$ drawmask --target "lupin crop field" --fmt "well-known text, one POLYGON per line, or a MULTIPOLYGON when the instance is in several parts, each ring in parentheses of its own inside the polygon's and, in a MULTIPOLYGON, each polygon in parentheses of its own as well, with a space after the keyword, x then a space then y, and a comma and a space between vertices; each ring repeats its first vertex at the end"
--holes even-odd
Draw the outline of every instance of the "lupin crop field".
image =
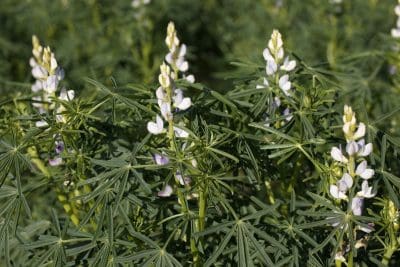
POLYGON ((400 1, 388 0, 126 0, 111 1, 91 0, 0 0, 0 267, 17 266, 161 266, 249 266, 334 267, 400 266, 400 1))

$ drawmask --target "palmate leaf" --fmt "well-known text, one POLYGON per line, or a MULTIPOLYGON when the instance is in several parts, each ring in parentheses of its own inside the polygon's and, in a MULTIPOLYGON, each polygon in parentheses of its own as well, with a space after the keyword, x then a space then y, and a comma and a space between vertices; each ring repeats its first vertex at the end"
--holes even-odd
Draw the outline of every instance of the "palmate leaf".
POLYGON ((157 114, 156 113, 138 102, 112 91, 102 84, 92 79, 88 78, 85 79, 85 80, 100 90, 108 96, 109 96, 112 102, 115 103, 115 101, 122 103, 135 111, 139 109, 150 115, 154 116, 157 114))
POLYGON ((237 262, 238 266, 251 266, 257 262, 261 262, 266 266, 276 266, 269 254, 272 251, 268 251, 266 246, 269 245, 273 247, 276 255, 281 255, 289 254, 289 251, 276 239, 267 233, 259 229, 258 222, 263 216, 271 216, 276 213, 277 205, 269 206, 262 203, 258 203, 265 209, 258 210, 248 215, 234 221, 224 222, 210 227, 199 233, 196 233, 195 236, 205 236, 216 235, 222 232, 224 234, 218 246, 204 264, 204 266, 211 266, 218 263, 220 258, 227 253, 232 253, 237 262))

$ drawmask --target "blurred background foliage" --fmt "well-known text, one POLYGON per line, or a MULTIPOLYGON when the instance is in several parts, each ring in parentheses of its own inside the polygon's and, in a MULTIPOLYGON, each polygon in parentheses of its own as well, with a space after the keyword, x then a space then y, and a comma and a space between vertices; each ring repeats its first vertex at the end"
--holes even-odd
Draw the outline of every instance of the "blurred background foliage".
POLYGON ((2 82, 13 81, 29 82, 31 78, 28 62, 31 52, 31 37, 34 33, 47 44, 54 48, 60 63, 67 71, 67 79, 71 87, 78 89, 84 87, 82 77, 86 76, 108 82, 111 75, 119 82, 153 82, 165 50, 163 41, 167 22, 171 20, 176 23, 182 39, 189 47, 189 57, 194 73, 204 83, 212 87, 219 85, 229 86, 220 73, 226 71, 230 61, 240 59, 260 59, 260 52, 265 46, 268 37, 273 28, 278 28, 282 33, 286 41, 286 46, 296 53, 301 59, 311 64, 327 60, 333 68, 337 68, 340 60, 356 53, 381 49, 385 44, 382 40, 382 35, 386 35, 395 22, 393 7, 396 1, 360 0, 344 1, 342 5, 334 4, 327 0, 205 0, 199 1, 177 0, 153 0, 149 5, 133 8, 130 1, 106 1, 88 0, 78 1, 64 0, 50 1, 46 0, 24 1, 2 0, 0 12, 0 76, 2 82))

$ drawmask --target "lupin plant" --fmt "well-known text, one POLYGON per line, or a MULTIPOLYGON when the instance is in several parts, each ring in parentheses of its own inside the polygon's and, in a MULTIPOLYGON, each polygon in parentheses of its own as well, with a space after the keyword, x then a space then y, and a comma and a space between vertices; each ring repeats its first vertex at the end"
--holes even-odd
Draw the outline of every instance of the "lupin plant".
POLYGON ((337 147, 331 148, 331 157, 339 163, 339 168, 342 168, 342 176, 335 183, 330 185, 329 189, 331 197, 341 206, 342 199, 348 203, 344 207, 346 212, 345 221, 333 222, 333 227, 349 228, 352 232, 354 228, 353 236, 347 236, 347 241, 343 239, 339 241, 339 248, 335 256, 336 262, 336 266, 341 266, 340 262, 346 262, 345 255, 348 256, 348 264, 353 264, 354 249, 353 244, 348 244, 349 240, 356 237, 356 231, 359 230, 369 233, 374 230, 371 225, 358 226, 354 227, 351 222, 352 215, 357 216, 361 216, 365 203, 365 199, 371 198, 375 196, 372 186, 369 186, 369 181, 374 175, 374 170, 368 167, 365 158, 372 153, 372 143, 365 144, 365 137, 366 127, 364 123, 357 124, 355 113, 350 106, 345 105, 343 119, 343 132, 347 142, 345 150, 346 155, 337 147))
MULTIPOLYGON (((256 87, 256 88, 270 90, 275 88, 282 91, 285 97, 291 97, 293 93, 292 85, 290 79, 289 73, 295 69, 296 65, 296 60, 289 60, 289 56, 285 56, 283 45, 283 41, 280 32, 274 29, 268 42, 268 47, 264 49, 263 56, 266 62, 266 71, 267 77, 263 79, 263 84, 256 87), (274 87, 270 87, 270 83, 276 86, 274 87)), ((280 111, 282 98, 280 92, 275 92, 273 98, 272 103, 267 103, 271 108, 270 114, 266 114, 266 125, 269 126, 269 120, 274 119, 276 110, 280 111)), ((286 121, 290 121, 292 117, 290 110, 287 106, 282 113, 285 117, 286 121)))
MULTIPOLYGON (((96 1, 60 1, 65 15, 41 32, 41 38, 55 45, 56 54, 33 37, 32 82, 20 83, 0 80, 0 86, 15 85, 0 106, 0 266, 245 266, 350 266, 398 266, 400 261, 400 191, 399 164, 400 144, 396 121, 399 95, 395 79, 390 79, 385 69, 388 65, 382 49, 392 55, 397 51, 391 47, 373 46, 372 42, 364 42, 366 36, 377 36, 370 25, 385 25, 386 39, 392 24, 379 10, 393 10, 391 5, 373 0, 333 1, 271 1, 231 0, 229 6, 219 1, 157 1, 135 0, 110 4, 96 1), (190 47, 182 43, 173 22, 163 25, 167 18, 173 18, 190 47), (226 68, 227 58, 250 58, 234 62, 232 68, 226 68), (242 4, 255 12, 252 17, 241 11, 242 4), (92 26, 74 29, 77 19, 92 26), (198 21, 199 12, 208 16, 198 21), (279 30, 268 28, 272 21, 279 30), (365 18, 365 10, 375 10, 365 18), (68 75, 59 66, 62 61, 68 75)), ((0 63, 0 74, 7 73, 8 69, 18 72, 18 82, 29 76, 29 50, 24 42, 15 58, 25 56, 22 65, 12 59, 0 63)), ((45 0, 16 6, 21 15, 27 7, 36 16, 45 0)), ((11 45, 1 36, 0 43, 8 59, 11 45)), ((15 2, 6 0, 0 17, 15 2)), ((8 14, 0 33, 14 20, 8 14)), ((53 1, 48 10, 60 10, 58 1, 53 1)), ((397 42, 396 27, 390 41, 397 42)), ((29 20, 36 29, 37 20, 29 20)))

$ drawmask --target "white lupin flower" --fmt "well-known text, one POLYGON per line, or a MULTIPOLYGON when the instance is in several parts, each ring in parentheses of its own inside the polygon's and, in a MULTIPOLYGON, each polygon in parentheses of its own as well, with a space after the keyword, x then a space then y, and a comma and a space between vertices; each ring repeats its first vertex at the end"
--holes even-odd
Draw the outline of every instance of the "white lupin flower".
POLYGON ((189 133, 186 131, 182 129, 175 126, 174 127, 173 126, 176 137, 181 138, 185 138, 189 137, 189 133))
POLYGON ((167 121, 172 120, 173 116, 171 110, 171 106, 169 102, 162 102, 160 105, 160 111, 163 118, 167 121))
POLYGON ((164 128, 164 123, 162 119, 158 114, 156 117, 156 122, 148 122, 147 127, 148 131, 153 134, 155 135, 163 133, 165 131, 164 128))
POLYGON ((277 108, 281 106, 281 102, 280 98, 276 96, 275 98, 274 96, 273 106, 275 106, 277 108))
POLYGON ((374 170, 369 168, 367 168, 367 163, 364 159, 357 167, 356 170, 356 174, 362 178, 365 179, 370 179, 374 174, 374 170))
POLYGON ((346 194, 347 191, 351 188, 353 184, 353 180, 351 176, 347 173, 345 173, 342 177, 337 183, 337 185, 330 185, 330 192, 332 196, 336 199, 346 199, 348 198, 346 194))
POLYGON ((267 88, 269 87, 269 83, 267 79, 264 77, 263 80, 263 84, 261 85, 257 85, 256 88, 259 89, 267 88))
POLYGON ((353 155, 357 154, 359 148, 357 143, 354 141, 349 142, 346 146, 346 151, 349 156, 353 156, 353 155))
POLYGON ((64 88, 63 88, 60 93, 59 99, 65 101, 70 101, 74 99, 75 95, 75 91, 73 90, 68 90, 68 91, 64 88))
POLYGON ((357 196, 365 198, 371 198, 375 196, 374 192, 373 194, 372 191, 372 187, 369 187, 368 185, 368 181, 366 180, 365 179, 362 183, 361 188, 361 192, 360 190, 357 194, 357 196))
POLYGON ((352 186, 353 184, 353 180, 351 176, 347 173, 346 172, 338 182, 338 186, 339 190, 343 192, 347 192, 352 186))
POLYGON ((160 166, 165 165, 169 163, 169 158, 167 156, 159 154, 155 154, 154 156, 154 160, 158 166, 159 164, 160 166))
POLYGON ((289 75, 286 74, 281 77, 280 76, 279 82, 279 86, 288 97, 290 95, 291 83, 289 80, 289 75))
POLYGON ((342 192, 337 185, 330 185, 330 194, 336 199, 347 199, 347 194, 346 196, 345 192, 342 192))
POLYGON ((194 83, 195 82, 195 78, 194 75, 191 74, 187 76, 184 75, 184 79, 185 79, 190 83, 194 83))
POLYGON ((159 191, 157 195, 160 197, 169 197, 171 196, 173 192, 173 188, 170 185, 166 184, 164 188, 160 191, 159 191))
POLYGON ((162 103, 168 103, 167 93, 165 92, 164 88, 160 86, 156 91, 156 96, 158 101, 158 105, 161 107, 162 103))
POLYGON ((40 121, 38 121, 35 123, 36 127, 40 128, 45 127, 49 126, 48 125, 48 123, 46 121, 42 120, 40 121))
MULTIPOLYGON (((358 225, 357 224, 356 229, 362 231, 366 233, 370 233, 375 230, 373 226, 375 225, 372 223, 367 223, 369 224, 364 226, 358 225)), ((354 247, 357 247, 357 243, 356 246, 354 247)))
POLYGON ((49 165, 52 166, 58 166, 62 164, 63 162, 62 158, 58 156, 59 157, 53 158, 55 159, 50 159, 49 161, 49 165))
POLYGON ((283 65, 279 68, 282 70, 288 71, 289 72, 293 70, 296 66, 296 61, 294 60, 289 60, 289 57, 287 56, 284 61, 283 65))
POLYGON ((293 114, 292 116, 289 108, 286 108, 283 112, 284 117, 285 115, 285 120, 288 121, 289 121, 293 118, 293 114))
POLYGON ((191 99, 188 97, 183 98, 183 91, 180 89, 175 89, 175 94, 173 97, 173 106, 181 110, 185 110, 189 108, 191 105, 191 99))
POLYGON ((391 29, 391 34, 393 38, 400 38, 400 2, 394 9, 394 11, 396 15, 397 17, 398 15, 398 18, 396 24, 396 28, 391 29))
POLYGON ((352 200, 351 207, 353 214, 357 216, 361 216, 362 214, 363 202, 364 202, 363 198, 358 197, 354 197, 352 200))
POLYGON ((366 140, 362 139, 361 140, 357 142, 359 148, 358 155, 358 156, 363 157, 369 156, 372 151, 373 147, 372 148, 372 143, 367 143, 369 144, 365 145, 365 141, 366 140))
POLYGON ((334 160, 344 163, 347 163, 348 161, 348 160, 342 153, 340 149, 336 147, 332 147, 331 151, 331 155, 334 160))
POLYGON ((190 184, 191 180, 189 177, 183 177, 181 173, 180 172, 176 172, 176 175, 175 176, 177 180, 178 180, 181 185, 186 185, 190 184))

